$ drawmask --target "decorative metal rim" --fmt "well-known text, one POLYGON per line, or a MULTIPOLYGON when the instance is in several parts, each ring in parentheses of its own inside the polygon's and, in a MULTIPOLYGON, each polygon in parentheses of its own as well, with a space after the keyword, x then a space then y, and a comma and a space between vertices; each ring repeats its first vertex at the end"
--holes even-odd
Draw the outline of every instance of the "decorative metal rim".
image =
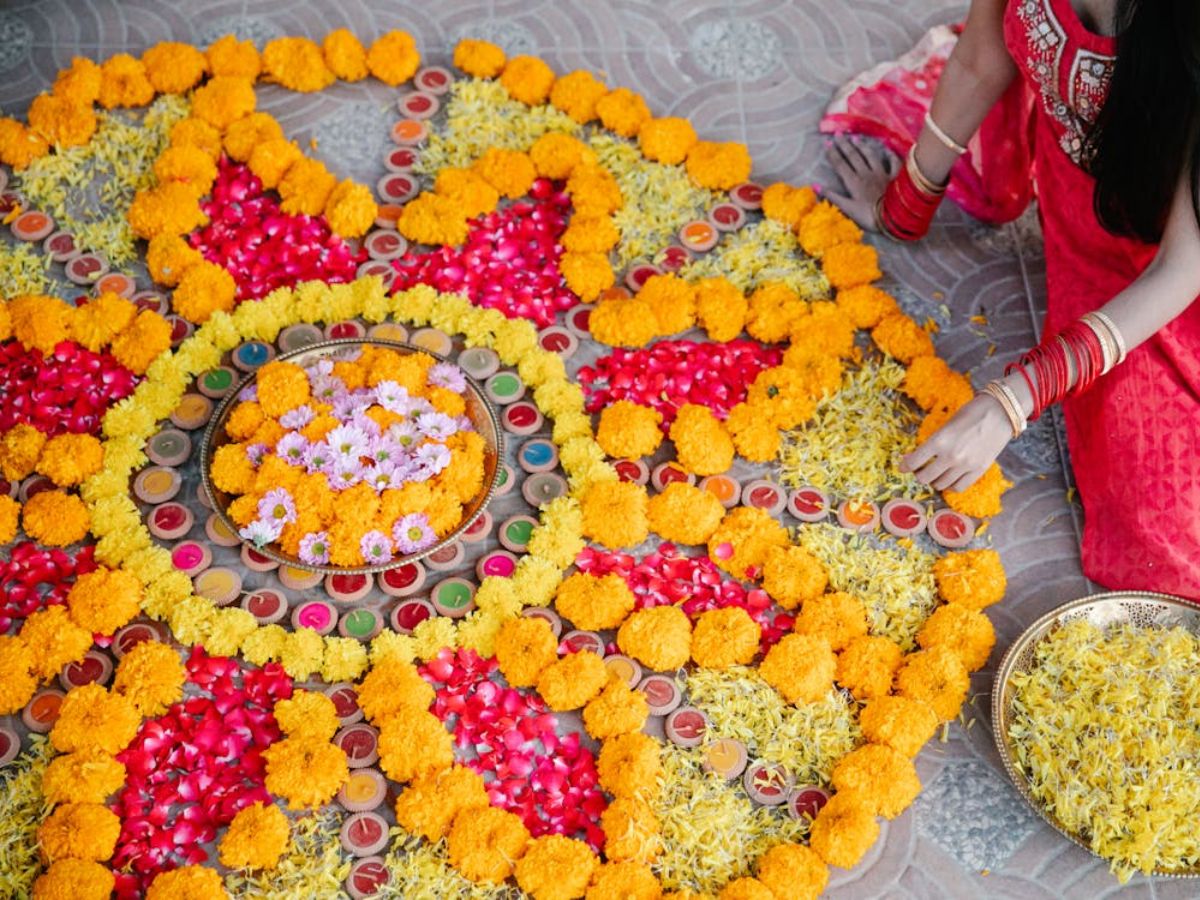
MULTIPOLYGON (((994 742, 1009 778, 1028 805, 1048 824, 1066 838, 1098 858, 1109 860, 1094 851, 1082 836, 1065 827, 1051 811, 1032 795, 1027 777, 1017 762, 1013 746, 1008 734, 1011 711, 1011 681, 1017 661, 1029 647, 1037 644, 1064 623, 1082 617, 1096 610, 1105 610, 1130 603, 1151 606, 1162 612, 1169 609, 1184 611, 1195 617, 1194 631, 1200 634, 1200 605, 1176 596, 1150 591, 1115 591, 1095 594, 1066 603, 1040 617, 1017 638, 1005 653, 997 670, 991 695, 991 711, 994 742)), ((1156 877, 1178 879, 1200 879, 1200 864, 1186 869, 1155 869, 1151 874, 1156 877)))
MULTIPOLYGON (((479 519, 492 499, 502 475, 501 461, 504 453, 504 436, 496 410, 478 383, 464 372, 469 391, 485 413, 495 439, 495 452, 491 456, 492 476, 472 509, 451 533, 426 549, 380 564, 370 566, 342 567, 311 565, 268 547, 259 548, 241 540, 242 545, 250 547, 257 553, 290 568, 327 575, 353 575, 374 574, 398 568, 421 560, 452 544, 479 519)), ((202 486, 214 512, 230 532, 237 536, 239 528, 228 516, 224 496, 212 483, 209 474, 209 464, 214 442, 238 396, 244 388, 254 382, 256 370, 247 375, 222 398, 204 432, 199 463, 202 486)), ((308 354, 367 345, 387 347, 411 353, 423 353, 443 362, 454 362, 439 353, 406 342, 364 337, 322 340, 278 356, 273 361, 289 361, 308 354)))

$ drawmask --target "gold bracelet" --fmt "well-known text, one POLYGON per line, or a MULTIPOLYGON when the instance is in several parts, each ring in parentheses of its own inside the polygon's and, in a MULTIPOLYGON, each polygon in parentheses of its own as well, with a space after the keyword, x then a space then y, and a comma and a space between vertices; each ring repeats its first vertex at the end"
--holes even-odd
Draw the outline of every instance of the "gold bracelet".
POLYGON ((1089 314, 1103 324, 1108 330, 1117 350, 1116 359, 1113 366, 1123 363, 1127 355, 1127 348, 1123 336, 1109 316, 1101 311, 1097 310, 1089 314))
POLYGON ((1000 381, 993 381, 984 386, 983 392, 998 402, 1009 420, 1014 439, 1019 438, 1024 432, 1027 426, 1027 421, 1021 409, 1015 393, 1007 385, 1000 381))
POLYGON ((940 197, 945 193, 947 184, 937 185, 921 171, 916 159, 916 147, 914 144, 906 158, 906 168, 909 175, 918 189, 931 196, 940 197))
POLYGON ((1116 365, 1117 348, 1110 331, 1093 313, 1087 313, 1080 317, 1080 321, 1088 326, 1096 337, 1101 346, 1103 359, 1102 375, 1108 373, 1116 365))
POLYGON ((928 127, 930 131, 947 149, 960 156, 967 152, 967 147, 959 143, 952 138, 933 120, 931 112, 927 112, 924 119, 924 124, 928 127))

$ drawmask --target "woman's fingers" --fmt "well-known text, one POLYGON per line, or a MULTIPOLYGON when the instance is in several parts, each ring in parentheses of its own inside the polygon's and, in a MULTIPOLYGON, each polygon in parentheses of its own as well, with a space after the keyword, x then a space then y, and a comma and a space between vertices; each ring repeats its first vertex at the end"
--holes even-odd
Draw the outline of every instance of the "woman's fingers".
POLYGON ((964 474, 955 481, 948 489, 960 492, 968 488, 982 477, 987 469, 973 469, 964 474))
POLYGON ((963 469, 956 466, 950 466, 941 474, 935 479, 930 482, 932 487, 940 491, 944 491, 959 481, 963 476, 963 469))

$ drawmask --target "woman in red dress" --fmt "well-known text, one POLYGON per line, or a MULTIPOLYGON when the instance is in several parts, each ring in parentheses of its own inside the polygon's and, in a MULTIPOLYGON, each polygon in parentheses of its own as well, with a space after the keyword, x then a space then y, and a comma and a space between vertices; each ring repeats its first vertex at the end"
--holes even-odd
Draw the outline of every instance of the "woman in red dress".
POLYGON ((988 386, 905 459, 905 466, 939 489, 969 486, 1042 408, 1063 399, 1073 468, 1086 514, 1082 552, 1085 575, 1113 589, 1155 589, 1200 600, 1200 301, 1200 15, 1200 0, 973 0, 965 27, 947 62, 913 149, 905 161, 844 137, 835 138, 830 154, 846 193, 827 195, 861 225, 907 241, 923 236, 954 169, 951 192, 1008 217, 1020 211, 1033 175, 1046 244, 1048 307, 1044 341, 988 386), (997 183, 995 173, 1020 175, 997 183))

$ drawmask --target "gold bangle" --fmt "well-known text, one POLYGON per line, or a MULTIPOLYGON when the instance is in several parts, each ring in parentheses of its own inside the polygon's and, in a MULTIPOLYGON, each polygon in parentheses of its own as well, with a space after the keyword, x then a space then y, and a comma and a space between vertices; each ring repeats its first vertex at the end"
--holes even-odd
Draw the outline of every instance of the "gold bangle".
POLYGON ((1123 336, 1109 316, 1101 311, 1097 310, 1090 314, 1103 324, 1110 334, 1117 349, 1116 359, 1114 365, 1119 365, 1124 361, 1127 355, 1127 348, 1123 336))
POLYGON ((993 381, 984 386, 983 392, 997 401, 1009 420, 1013 438, 1019 438, 1024 432, 1027 426, 1027 421, 1021 409, 1015 394, 1007 385, 1000 381, 993 381))
POLYGON ((914 145, 910 150, 906 158, 906 168, 910 177, 918 189, 933 197, 939 197, 944 194, 947 186, 946 184, 937 185, 921 171, 916 159, 916 146, 914 145))
POLYGON ((1101 346, 1103 359, 1102 375, 1108 373, 1116 365, 1117 349, 1110 330, 1092 313, 1087 313, 1080 317, 1080 321, 1088 326, 1096 337, 1101 346))
POLYGON ((967 152, 967 147, 957 142, 951 137, 933 120, 931 112, 927 112, 924 119, 924 123, 935 137, 949 150, 957 155, 961 156, 967 152))

